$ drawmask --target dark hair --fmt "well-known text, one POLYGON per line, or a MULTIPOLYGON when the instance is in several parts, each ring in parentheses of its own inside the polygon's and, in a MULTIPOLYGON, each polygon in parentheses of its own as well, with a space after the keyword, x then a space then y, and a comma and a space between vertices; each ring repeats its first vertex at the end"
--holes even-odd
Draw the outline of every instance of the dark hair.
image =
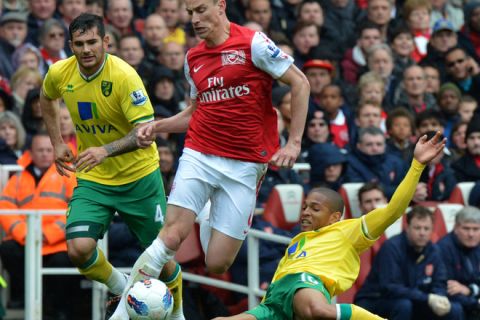
POLYGON ((318 0, 304 0, 299 4, 298 11, 296 12, 300 13, 303 8, 306 4, 318 4, 322 11, 324 11, 322 6, 318 0))
POLYGON ((357 195, 359 203, 361 202, 361 199, 364 193, 374 190, 378 190, 379 191, 384 195, 382 196, 386 197, 384 188, 377 182, 367 182, 358 190, 358 194, 357 195))
POLYGON ((470 95, 463 95, 461 99, 460 98, 460 102, 475 103, 478 107, 478 103, 477 100, 470 95))
POLYGON ((360 38, 365 30, 374 29, 378 30, 381 34, 381 29, 379 25, 375 23, 368 20, 364 20, 358 27, 357 30, 357 37, 360 38))
POLYGON ((376 103, 371 100, 360 101, 359 103, 355 109, 355 116, 358 118, 362 109, 367 106, 373 106, 379 109, 381 110, 379 111, 383 111, 382 107, 380 104, 376 103))
POLYGON ((407 34, 411 36, 411 32, 407 25, 404 23, 400 23, 394 27, 389 33, 388 37, 390 45, 391 44, 392 44, 395 39, 399 36, 403 34, 407 34))
POLYGON ((385 136, 383 132, 380 128, 374 127, 368 127, 364 128, 359 128, 358 133, 358 137, 357 141, 360 142, 361 142, 364 136, 368 134, 375 136, 379 135, 385 138, 385 136))
POLYGON ((407 109, 403 107, 398 107, 389 112, 386 121, 386 127, 388 132, 392 127, 393 123, 396 118, 400 118, 402 117, 407 118, 411 126, 412 132, 416 131, 415 130, 415 127, 414 118, 411 112, 407 109))
POLYGON ((407 225, 410 225, 411 220, 416 217, 416 218, 421 219, 429 218, 433 221, 431 222, 434 223, 434 216, 432 211, 427 207, 419 205, 412 207, 411 211, 406 214, 407 225))
POLYGON ((446 51, 444 56, 446 60, 446 57, 451 53, 458 50, 464 53, 464 54, 468 59, 469 55, 465 49, 459 46, 455 46, 451 48, 446 51))
POLYGON ((416 119, 416 127, 419 128, 422 123, 426 120, 435 119, 439 122, 441 126, 445 127, 445 120, 441 112, 437 110, 433 109, 427 109, 417 114, 416 119))
POLYGON ((70 39, 74 38, 73 37, 73 33, 80 30, 80 33, 84 33, 88 30, 90 30, 96 27, 101 38, 103 39, 105 35, 105 27, 103 22, 103 18, 97 15, 92 14, 88 13, 83 13, 73 20, 69 27, 69 31, 70 39))
POLYGON ((325 195, 328 200, 328 208, 330 209, 331 213, 335 212, 339 212, 343 215, 344 207, 344 203, 343 199, 339 193, 329 188, 323 187, 317 187, 312 189, 309 193, 313 193, 316 192, 325 195))
POLYGON ((301 20, 297 22, 293 29, 291 34, 292 36, 292 38, 298 33, 304 29, 312 26, 316 29, 317 33, 317 34, 320 38, 321 31, 320 33, 320 29, 315 23, 311 22, 301 21, 301 20))

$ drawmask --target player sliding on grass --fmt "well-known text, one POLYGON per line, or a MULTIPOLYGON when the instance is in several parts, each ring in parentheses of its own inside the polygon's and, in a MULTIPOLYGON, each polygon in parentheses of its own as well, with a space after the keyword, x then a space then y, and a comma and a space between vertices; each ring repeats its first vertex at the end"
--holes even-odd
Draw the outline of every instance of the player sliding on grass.
POLYGON ((353 304, 331 304, 330 299, 350 288, 358 275, 360 267, 359 255, 374 243, 394 221, 401 217, 411 200, 425 165, 443 150, 446 140, 440 141, 439 132, 428 142, 426 136, 421 137, 414 150, 414 158, 407 174, 399 186, 386 207, 376 209, 360 218, 340 221, 344 206, 341 196, 335 191, 325 188, 316 188, 310 191, 305 201, 304 208, 300 218, 302 232, 293 238, 280 262, 267 293, 260 305, 242 314, 213 320, 251 320, 322 319, 339 319, 343 320, 354 319, 381 319, 381 318, 353 304))

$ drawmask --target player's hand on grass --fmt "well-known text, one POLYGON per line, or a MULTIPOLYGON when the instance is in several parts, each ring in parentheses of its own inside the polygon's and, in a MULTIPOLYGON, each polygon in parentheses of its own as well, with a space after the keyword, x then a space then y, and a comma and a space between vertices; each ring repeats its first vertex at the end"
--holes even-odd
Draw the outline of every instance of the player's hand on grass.
POLYGON ((423 135, 419 140, 416 145, 414 151, 414 158, 422 164, 426 164, 437 156, 441 151, 442 153, 445 146, 446 139, 440 140, 441 133, 437 131, 437 133, 431 139, 427 141, 427 135, 423 135))
POLYGON ((77 171, 81 171, 88 172, 96 166, 104 161, 104 160, 108 155, 107 150, 103 147, 91 147, 80 153, 77 158, 76 167, 77 171))
POLYGON ((74 162, 75 158, 70 148, 67 144, 64 143, 54 146, 55 156, 55 164, 57 172, 62 176, 70 177, 68 171, 75 172, 75 167, 71 164, 74 162))
POLYGON ((278 150, 272 157, 269 163, 276 166, 281 167, 286 167, 290 168, 293 167, 300 152, 300 146, 292 143, 287 143, 284 147, 278 150))
POLYGON ((149 146, 155 141, 156 135, 155 130, 155 126, 156 122, 154 121, 149 123, 148 123, 139 127, 138 127, 136 139, 137 139, 137 146, 140 148, 145 148, 149 146))
POLYGON ((436 294, 429 294, 428 297, 428 304, 432 310, 436 315, 441 317, 449 313, 451 308, 451 306, 450 302, 447 297, 438 295, 436 294))

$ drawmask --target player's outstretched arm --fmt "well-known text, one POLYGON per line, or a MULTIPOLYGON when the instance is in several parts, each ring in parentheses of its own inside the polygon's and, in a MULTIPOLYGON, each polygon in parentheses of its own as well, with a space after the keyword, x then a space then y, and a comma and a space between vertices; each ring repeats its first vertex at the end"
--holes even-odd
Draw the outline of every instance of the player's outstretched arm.
POLYGON ((427 164, 441 152, 443 152, 446 140, 440 140, 440 132, 437 132, 435 136, 428 140, 426 135, 422 136, 417 143, 414 152, 414 158, 408 172, 403 180, 397 188, 390 201, 386 207, 376 209, 365 216, 365 221, 369 237, 373 239, 378 237, 394 222, 403 215, 415 192, 419 179, 426 164, 427 164))
POLYGON ((310 86, 306 77, 295 65, 291 65, 280 79, 283 82, 291 86, 291 93, 292 97, 291 106, 291 111, 292 115, 289 133, 289 138, 286 145, 275 153, 272 157, 270 161, 273 165, 287 167, 292 167, 294 164, 301 150, 301 142, 305 124, 308 107, 308 101, 310 93, 310 86))
POLYGON ((59 107, 59 101, 50 99, 44 95, 43 90, 40 90, 40 104, 42 112, 43 121, 44 121, 55 152, 55 163, 57 172, 63 176, 69 176, 68 171, 75 172, 75 169, 69 164, 75 160, 73 153, 63 139, 60 132, 59 107))

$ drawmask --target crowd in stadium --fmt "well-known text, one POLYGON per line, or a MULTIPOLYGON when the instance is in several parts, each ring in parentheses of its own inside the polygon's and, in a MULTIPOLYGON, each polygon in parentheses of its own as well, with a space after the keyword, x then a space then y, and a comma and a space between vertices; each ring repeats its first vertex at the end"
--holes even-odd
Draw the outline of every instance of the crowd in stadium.
MULTIPOLYGON (((231 22, 265 33, 285 53, 294 58, 294 63, 307 77, 311 91, 299 163, 309 163, 310 171, 299 173, 290 168, 270 166, 258 194, 257 208, 263 209, 276 184, 300 184, 305 193, 319 185, 339 191, 345 182, 365 183, 358 196, 362 215, 388 201, 409 167, 418 137, 440 131, 447 140, 445 152, 432 161, 422 175, 411 204, 414 209, 448 201, 460 182, 475 182, 464 205, 480 206, 480 1, 469 0, 227 0, 227 15, 231 22)), ((84 11, 103 16, 109 40, 108 53, 120 57, 133 67, 141 77, 153 106, 155 119, 169 118, 189 105, 189 86, 184 73, 185 53, 201 41, 194 33, 183 0, 3 0, 0 18, 0 165, 21 164, 29 181, 13 175, 0 196, 0 209, 31 208, 66 209, 73 189, 71 178, 53 179, 48 176, 55 173, 53 160, 45 161, 41 153, 50 148, 40 106, 40 90, 49 66, 72 55, 68 29, 70 22, 84 11), (43 192, 49 195, 47 201, 39 196, 43 192)), ((416 209, 406 218, 403 234, 388 246, 372 248, 370 265, 379 278, 368 276, 356 299, 360 306, 393 319, 414 319, 421 308, 430 308, 436 317, 456 319, 477 319, 480 315, 480 216, 474 207, 458 215, 452 233, 445 234, 438 247, 430 242, 436 220, 429 210, 416 209), (407 264, 394 275, 394 259, 407 264), (396 286, 382 288, 382 281, 398 282, 396 286), (414 228, 426 228, 425 234, 416 237, 414 228), (474 235, 467 235, 465 224, 473 228, 474 235), (395 303, 378 300, 389 296, 395 303), (411 245, 426 238, 427 243, 411 245)), ((10 285, 10 301, 2 302, 10 308, 23 308, 23 272, 17 265, 23 264, 26 229, 25 219, 19 216, 0 216, 0 223, 8 238, 0 244, 2 264, 16 285, 10 285)), ((44 263, 49 266, 70 266, 63 232, 65 216, 53 216, 44 222, 44 263)), ((110 253, 114 266, 131 266, 142 251, 124 224, 115 220, 110 233, 110 253)), ((184 141, 184 134, 165 134, 156 139, 165 191, 169 194, 184 141)), ((205 289, 187 285, 185 296, 191 295, 191 314, 198 314, 198 303, 211 306, 214 310, 204 318, 243 311, 238 302, 242 297, 215 291, 210 301, 196 301, 196 291, 205 289), (221 308, 216 294, 232 308, 221 308)), ((272 104, 277 113, 280 144, 284 146, 288 138, 291 115, 291 92, 288 86, 276 80, 272 92, 272 104)), ((261 241, 261 287, 266 288, 286 247, 261 241)), ((60 130, 63 138, 76 153, 75 131, 106 129, 74 126, 66 106, 60 108, 60 130)), ((73 319, 71 305, 59 286, 51 290, 61 293, 45 310, 52 319, 73 319)), ((245 243, 229 274, 230 281, 245 283, 246 247, 245 243)), ((257 215, 253 220, 252 228, 289 236, 295 235, 299 229, 281 229, 257 215)), ((79 297, 88 294, 80 288, 80 280, 47 278, 47 286, 64 281, 75 281, 79 297)))

